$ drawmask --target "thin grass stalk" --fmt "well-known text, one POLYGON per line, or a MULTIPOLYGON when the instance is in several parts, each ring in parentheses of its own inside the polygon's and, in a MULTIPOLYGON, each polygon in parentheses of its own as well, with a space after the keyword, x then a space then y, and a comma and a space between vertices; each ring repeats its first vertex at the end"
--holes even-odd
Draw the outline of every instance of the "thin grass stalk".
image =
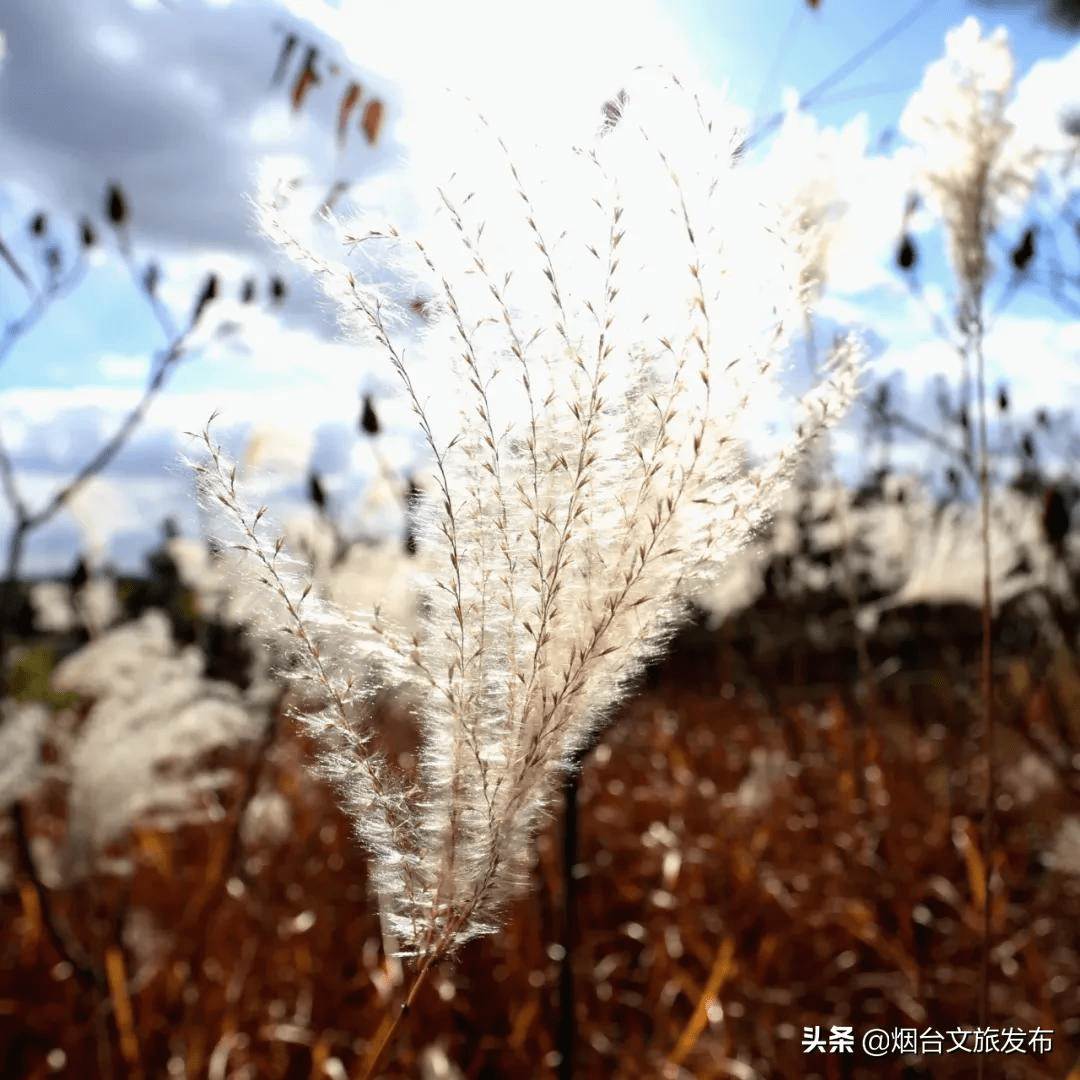
POLYGON ((401 1022, 410 1011, 416 997, 436 961, 441 958, 440 954, 430 954, 419 969, 405 1000, 392 1019, 385 1017, 363 1062, 357 1080, 369 1080, 385 1049, 401 1022))
POLYGON ((574 1073, 574 1054, 577 1038, 573 961, 577 940, 577 890, 574 869, 577 857, 579 812, 579 771, 575 770, 565 780, 563 789, 564 799, 563 844, 562 852, 563 888, 561 933, 563 954, 560 961, 559 982, 559 1021, 557 1047, 560 1058, 558 1068, 559 1080, 572 1080, 574 1073))
MULTIPOLYGON (((982 614, 981 687, 983 715, 983 745, 986 771, 982 835, 983 859, 983 943, 980 985, 979 1023, 984 1030, 988 1023, 991 938, 991 887, 993 871, 994 763, 994 714, 992 698, 992 622, 991 559, 989 520, 990 501, 988 451, 985 393, 985 366, 983 348, 983 332, 980 303, 972 314, 971 341, 975 354, 977 378, 979 442, 979 470, 983 572, 982 614)), ((978 1061, 978 1076, 981 1080, 984 1074, 985 1052, 981 1052, 978 1061)))

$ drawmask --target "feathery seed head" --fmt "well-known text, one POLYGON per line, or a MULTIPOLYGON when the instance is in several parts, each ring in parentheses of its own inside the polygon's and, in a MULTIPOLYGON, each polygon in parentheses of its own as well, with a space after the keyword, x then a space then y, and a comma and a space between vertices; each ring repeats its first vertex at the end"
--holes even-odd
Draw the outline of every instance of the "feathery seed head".
POLYGON ((915 144, 921 156, 920 185, 927 200, 944 223, 948 238, 950 259, 967 307, 982 289, 993 270, 987 257, 987 237, 994 231, 1003 215, 1022 206, 1032 189, 1041 154, 1006 115, 1013 89, 1014 63, 1006 32, 1003 28, 984 38, 978 21, 971 17, 946 35, 946 56, 927 67, 922 85, 912 97, 901 118, 900 130, 915 144))
POLYGON ((786 243, 782 216, 763 205, 734 160, 729 108, 662 72, 639 70, 626 86, 617 118, 588 146, 541 157, 509 144, 476 118, 457 140, 470 173, 446 181, 417 235, 361 222, 350 236, 372 266, 394 266, 397 282, 369 284, 343 264, 306 249, 289 230, 281 188, 264 203, 265 225, 346 309, 346 326, 383 351, 409 397, 433 461, 430 494, 415 504, 415 544, 425 570, 423 632, 411 640, 379 621, 306 597, 242 505, 214 448, 203 488, 218 489, 291 625, 297 667, 323 690, 326 708, 311 720, 327 742, 324 768, 339 782, 373 860, 375 891, 388 927, 409 952, 440 955, 497 926, 504 903, 528 880, 530 839, 562 773, 678 626, 692 590, 722 572, 726 560, 760 524, 807 444, 842 414, 852 397, 857 348, 841 342, 827 381, 801 403, 800 435, 777 438, 766 459, 751 463, 744 438, 781 395, 777 374, 790 326, 800 323, 802 257, 786 243), (407 685, 423 732, 414 793, 372 752, 364 704, 377 687, 407 685), (408 306, 416 296, 430 297, 420 326, 408 306))

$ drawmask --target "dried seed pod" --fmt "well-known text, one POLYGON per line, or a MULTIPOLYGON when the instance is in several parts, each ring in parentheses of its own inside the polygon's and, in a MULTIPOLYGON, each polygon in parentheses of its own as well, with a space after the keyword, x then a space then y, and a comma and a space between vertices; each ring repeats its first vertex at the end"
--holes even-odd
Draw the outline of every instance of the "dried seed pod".
POLYGON ((362 93, 362 84, 351 80, 340 102, 337 127, 337 137, 339 146, 343 147, 347 136, 348 125, 352 112, 358 103, 362 93))
POLYGON ((1011 260, 1014 267, 1018 272, 1023 272, 1031 261, 1035 254, 1035 227, 1029 226, 1024 232, 1020 241, 1011 253, 1011 260))
POLYGON ((270 289, 271 297, 274 303, 281 303, 287 295, 287 289, 284 281, 280 276, 275 276, 270 279, 270 289))
POLYGON ((245 304, 251 303, 255 297, 256 284, 254 278, 249 278, 244 281, 241 292, 241 302, 245 304))
POLYGON ((315 471, 310 471, 308 479, 308 497, 320 512, 324 511, 326 506, 326 493, 319 476, 315 471))
POLYGON ((208 276, 199 297, 192 320, 192 326, 198 322, 207 306, 217 297, 218 291, 218 279, 216 273, 211 272, 208 276))
POLYGON ((45 232, 47 228, 47 217, 43 212, 39 212, 34 215, 29 224, 29 230, 33 236, 42 236, 45 232))
POLYGON ((286 36, 279 54, 272 80, 272 86, 279 85, 285 74, 289 60, 298 43, 299 39, 297 34, 290 32, 286 36))
POLYGON ((322 80, 315 68, 319 53, 317 46, 308 46, 304 62, 293 88, 291 98, 293 111, 299 111, 307 94, 313 86, 319 84, 322 80))
POLYGON ((69 577, 68 583, 72 593, 76 593, 82 589, 87 583, 90 576, 88 567, 84 557, 80 556, 76 565, 69 577))
POLYGON ((360 427, 363 432, 370 436, 376 436, 380 431, 380 424, 376 413, 373 406, 373 402, 370 395, 365 395, 363 399, 360 423, 360 427))
POLYGON ((898 265, 902 270, 907 271, 913 269, 917 261, 917 250, 913 241, 909 234, 905 233, 902 239, 896 255, 896 260, 898 265))
POLYGON ((124 225, 127 219, 128 213, 125 197, 122 190, 118 184, 110 184, 107 189, 105 202, 106 214, 113 226, 120 227, 124 225))
POLYGON ((84 249, 89 248, 95 244, 96 240, 96 234, 91 222, 86 217, 80 220, 80 240, 84 249))
POLYGON ((379 100, 373 100, 365 107, 361 123, 361 128, 369 145, 373 145, 377 141, 383 120, 384 112, 383 103, 379 100))
POLYGON ((1052 488, 1046 492, 1041 522, 1044 536, 1049 545, 1059 557, 1063 552, 1065 539, 1068 533, 1070 525, 1070 516, 1061 493, 1056 488, 1052 488))

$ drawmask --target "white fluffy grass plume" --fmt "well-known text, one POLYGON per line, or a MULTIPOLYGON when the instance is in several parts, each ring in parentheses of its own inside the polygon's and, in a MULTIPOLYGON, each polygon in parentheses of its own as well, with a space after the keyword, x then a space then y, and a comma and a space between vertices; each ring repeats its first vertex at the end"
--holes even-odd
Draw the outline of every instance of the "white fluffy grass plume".
POLYGON ((752 462, 742 435, 761 435, 783 397, 775 372, 786 346, 785 321, 802 326, 797 287, 802 271, 783 242, 784 221, 771 219, 730 151, 738 141, 722 104, 708 105, 668 74, 638 72, 589 147, 541 159, 508 144, 479 120, 461 137, 462 171, 441 188, 418 236, 364 222, 343 238, 358 245, 367 267, 396 269, 393 285, 372 285, 360 271, 313 253, 289 228, 289 205, 279 191, 263 203, 266 230, 319 277, 360 344, 377 347, 400 378, 430 451, 435 483, 418 512, 425 601, 422 631, 397 634, 372 614, 338 611, 309 593, 258 515, 245 509, 229 464, 214 445, 199 472, 205 498, 220 505, 279 611, 266 614, 266 626, 287 625, 294 675, 317 687, 325 707, 305 719, 326 738, 325 767, 338 782, 372 859, 373 885, 384 921, 406 952, 431 959, 498 927, 501 910, 528 879, 531 837, 563 771, 679 625, 689 592, 722 572, 725 560, 761 524, 806 443, 845 411, 854 390, 855 348, 840 344, 828 382, 798 404, 797 433, 773 434, 767 460, 752 462), (389 687, 407 691, 423 735, 419 769, 413 790, 374 750, 365 708, 374 693, 389 687), (424 298, 424 319, 414 318, 407 301, 424 298))

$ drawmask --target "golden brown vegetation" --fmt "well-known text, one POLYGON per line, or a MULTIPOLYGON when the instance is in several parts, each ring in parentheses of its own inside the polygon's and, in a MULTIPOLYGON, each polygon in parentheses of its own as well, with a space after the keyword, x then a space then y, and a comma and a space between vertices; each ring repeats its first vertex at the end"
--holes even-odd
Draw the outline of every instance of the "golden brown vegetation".
MULTIPOLYGON (((580 785, 577 945, 573 950, 578 1035, 576 1065, 579 1076, 956 1077, 975 1074, 973 1053, 881 1058, 803 1052, 803 1026, 948 1030, 977 1024, 986 857, 1001 879, 991 897, 990 1026, 1054 1031, 1052 1053, 991 1055, 991 1076, 1072 1076, 1080 1037, 1080 964, 1077 947, 1080 877, 1047 867, 1043 858, 1065 814, 1076 813, 1080 787, 1074 747, 1080 743, 1080 677, 1072 657, 1000 659, 996 683, 1001 774, 992 853, 980 849, 983 779, 976 740, 977 668, 974 655, 894 675, 881 685, 872 711, 848 697, 842 680, 816 686, 794 677, 790 648, 749 688, 750 657, 738 653, 731 627, 687 637, 620 714, 586 764, 580 785)), ((367 899, 364 859, 330 791, 309 777, 310 744, 281 723, 262 747, 236 753, 236 784, 219 824, 164 833, 136 830, 116 853, 133 862, 130 878, 96 875, 76 889, 47 896, 66 935, 84 949, 102 984, 83 984, 50 942, 37 895, 24 873, 0 897, 0 922, 9 927, 0 964, 0 1074, 44 1078, 63 1056, 66 1076, 357 1076, 372 1038, 402 998, 408 979, 384 954, 378 919, 367 899), (291 822, 284 837, 239 826, 254 792, 282 796, 291 822)), ((388 1077, 439 1075, 427 1050, 437 1044, 468 1078, 555 1074, 561 834, 556 820, 541 834, 537 889, 515 906, 502 933, 473 943, 435 973, 396 1032, 379 1073, 388 1077)), ((64 791, 45 786, 25 806, 30 839, 64 834, 64 791)), ((383 725, 401 733, 404 721, 387 706, 383 725)), ((408 755, 408 740, 400 735, 390 752, 408 755)))

